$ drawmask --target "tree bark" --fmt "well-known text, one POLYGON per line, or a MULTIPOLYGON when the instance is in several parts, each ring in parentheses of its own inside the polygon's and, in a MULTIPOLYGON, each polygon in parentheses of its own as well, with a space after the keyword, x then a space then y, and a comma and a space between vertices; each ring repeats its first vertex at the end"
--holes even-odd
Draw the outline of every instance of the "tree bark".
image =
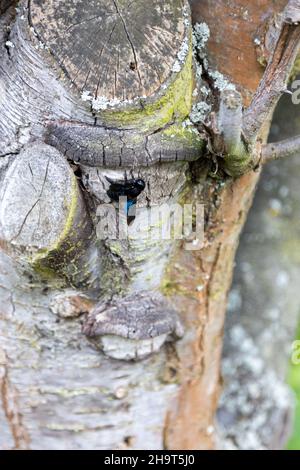
MULTIPOLYGON (((238 240, 260 175, 261 151, 267 140, 272 110, 265 112, 262 127, 248 137, 242 128, 225 126, 235 115, 243 117, 241 103, 252 112, 250 104, 265 71, 259 62, 272 63, 272 44, 277 44, 282 25, 273 26, 274 14, 281 12, 288 2, 256 1, 191 1, 195 23, 202 23, 202 32, 211 29, 207 50, 198 43, 193 61, 189 4, 179 1, 138 1, 137 10, 123 2, 65 2, 20 1, 18 13, 8 2, 1 3, 3 31, 0 61, 0 136, 1 140, 0 275, 0 449, 209 449, 217 447, 214 423, 220 390, 220 365, 226 304, 238 240), (180 202, 197 202, 205 205, 205 241, 202 250, 188 251, 184 240, 175 243, 164 240, 150 244, 129 238, 129 241, 97 240, 97 205, 109 203, 110 180, 127 182, 129 172, 132 184, 139 178, 148 184, 138 198, 134 224, 127 226, 131 237, 135 223, 143 225, 151 207, 180 202), (193 112, 204 104, 210 109, 206 116, 191 123, 193 112), (259 51, 255 51, 256 34, 261 39, 259 51)), ((297 47, 293 47, 284 71, 288 72, 297 47)), ((299 31, 294 20, 290 27, 295 38, 299 31)), ((280 89, 271 104, 277 104, 280 89)))

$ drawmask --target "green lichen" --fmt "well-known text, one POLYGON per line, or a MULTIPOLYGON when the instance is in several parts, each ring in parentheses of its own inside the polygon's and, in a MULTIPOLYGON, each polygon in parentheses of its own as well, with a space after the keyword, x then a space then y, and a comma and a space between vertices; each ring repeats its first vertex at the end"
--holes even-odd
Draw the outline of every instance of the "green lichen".
POLYGON ((120 295, 125 294, 127 287, 129 279, 129 269, 127 265, 128 260, 124 256, 124 251, 121 247, 117 247, 119 244, 114 244, 115 249, 114 253, 111 249, 111 245, 107 246, 103 246, 100 254, 102 261, 101 288, 101 293, 107 295, 112 293, 120 295))
POLYGON ((252 163, 252 158, 251 154, 246 151, 246 149, 241 148, 240 153, 236 152, 233 154, 229 154, 225 155, 221 162, 225 170, 228 175, 234 178, 241 176, 246 173, 251 169, 252 163))
POLYGON ((111 124, 124 127, 129 126, 135 126, 148 131, 156 128, 160 128, 175 120, 182 121, 188 116, 191 110, 192 106, 193 78, 192 49, 190 39, 190 47, 185 61, 180 72, 176 73, 174 78, 167 88, 159 93, 159 97, 151 102, 141 102, 139 107, 126 107, 126 109, 115 111, 111 110, 103 111, 101 114, 107 124, 111 124))
MULTIPOLYGON (((50 246, 40 250, 29 258, 29 264, 33 267, 34 271, 41 275, 44 279, 51 280, 55 279, 60 274, 64 274, 60 271, 59 267, 64 265, 63 259, 64 260, 68 259, 68 270, 71 271, 70 267, 73 263, 73 272, 76 272, 76 263, 72 261, 72 257, 76 258, 77 253, 80 251, 81 241, 74 243, 72 239, 76 239, 76 234, 74 226, 74 223, 77 213, 79 193, 76 178, 72 177, 71 195, 70 200, 64 202, 68 208, 68 213, 64 227, 57 240, 50 246)), ((76 231, 79 229, 76 226, 76 231)))
POLYGON ((168 127, 160 133, 162 143, 165 140, 169 142, 174 138, 174 144, 177 149, 179 143, 186 149, 191 149, 194 154, 197 149, 200 156, 204 143, 200 136, 199 132, 195 128, 194 126, 186 125, 184 121, 183 123, 177 123, 168 127))
POLYGON ((121 242, 115 241, 117 242, 110 242, 109 247, 110 251, 115 255, 121 258, 124 256, 124 249, 120 243, 121 242))

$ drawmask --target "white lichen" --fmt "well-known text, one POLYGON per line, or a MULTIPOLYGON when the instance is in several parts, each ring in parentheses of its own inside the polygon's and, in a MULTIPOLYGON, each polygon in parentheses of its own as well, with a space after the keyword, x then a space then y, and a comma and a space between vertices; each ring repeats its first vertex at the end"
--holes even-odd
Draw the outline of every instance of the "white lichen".
POLYGON ((38 49, 43 50, 49 50, 49 47, 48 46, 44 46, 46 45, 40 41, 39 41, 37 45, 36 44, 35 49, 40 50, 38 49))
POLYGON ((183 64, 184 64, 189 51, 189 42, 187 37, 186 37, 183 42, 177 55, 177 58, 172 68, 172 71, 177 73, 180 72, 181 69, 183 64))
POLYGON ((81 97, 82 101, 87 102, 91 101, 93 100, 93 96, 92 96, 90 91, 84 90, 81 95, 81 97))
MULTIPOLYGON (((111 100, 109 100, 104 96, 100 96, 96 98, 93 98, 92 101, 92 107, 94 111, 100 111, 108 109, 110 106, 111 108, 117 106, 122 102, 119 99, 115 98, 111 100)), ((125 102, 124 100, 123 103, 125 102)))
POLYGON ((195 96, 200 95, 202 100, 194 105, 190 117, 193 123, 203 123, 212 109, 211 105, 208 104, 209 98, 212 93, 213 89, 217 90, 221 92, 225 90, 235 90, 236 88, 234 84, 230 83, 230 81, 219 72, 214 70, 209 66, 209 62, 207 56, 207 44, 210 37, 210 29, 206 23, 196 23, 193 29, 193 51, 196 67, 196 77, 198 84, 198 88, 195 92, 195 96), (201 83, 204 71, 206 72, 213 83, 213 85, 201 83))
POLYGON ((230 90, 235 91, 236 89, 235 85, 232 83, 230 83, 228 79, 222 74, 220 72, 209 69, 209 74, 210 78, 214 81, 214 85, 219 91, 230 90))
POLYGON ((13 43, 10 41, 6 41, 5 46, 9 48, 14 48, 15 47, 13 43))
POLYGON ((181 65, 179 61, 177 60, 176 60, 173 66, 172 71, 176 73, 180 72, 181 68, 181 65))
POLYGON ((188 128, 186 127, 192 126, 193 128, 193 124, 190 119, 186 119, 182 124, 183 128, 188 128))
POLYGON ((83 102, 87 102, 91 103, 92 109, 93 111, 97 112, 105 110, 116 107, 116 106, 125 105, 131 104, 135 102, 140 102, 141 100, 147 98, 144 96, 135 98, 134 100, 122 100, 115 98, 110 100, 108 99, 104 96, 96 96, 98 97, 93 96, 91 92, 88 90, 84 90, 81 94, 81 99, 83 102))
POLYGON ((190 119, 194 124, 201 123, 205 122, 206 119, 211 110, 211 105, 203 101, 201 101, 193 105, 192 111, 190 114, 190 119))
POLYGON ((184 5, 182 11, 184 20, 184 24, 186 28, 189 28, 191 25, 191 15, 190 8, 186 5, 184 5))
POLYGON ((193 30, 193 45, 194 51, 198 53, 201 58, 204 57, 207 43, 210 37, 210 30, 207 24, 205 23, 196 23, 193 30))

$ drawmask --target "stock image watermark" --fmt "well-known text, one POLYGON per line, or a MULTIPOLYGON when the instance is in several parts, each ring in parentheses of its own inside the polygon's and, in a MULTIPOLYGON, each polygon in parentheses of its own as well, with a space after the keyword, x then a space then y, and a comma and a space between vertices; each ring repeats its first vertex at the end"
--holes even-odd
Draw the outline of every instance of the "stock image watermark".
POLYGON ((126 197, 120 197, 117 207, 113 204, 100 204, 97 208, 96 214, 97 218, 96 234, 99 240, 139 240, 142 242, 150 241, 157 242, 161 241, 182 240, 186 250, 193 251, 202 249, 204 245, 204 204, 165 204, 149 207, 137 207, 129 202, 126 197))
POLYGON ((291 91, 292 97, 292 103, 295 105, 300 105, 300 79, 298 79, 293 82, 291 86, 292 92, 291 91))
POLYGON ((300 366, 300 340, 296 340, 298 341, 294 341, 294 342, 292 345, 292 350, 291 361, 293 365, 300 366))

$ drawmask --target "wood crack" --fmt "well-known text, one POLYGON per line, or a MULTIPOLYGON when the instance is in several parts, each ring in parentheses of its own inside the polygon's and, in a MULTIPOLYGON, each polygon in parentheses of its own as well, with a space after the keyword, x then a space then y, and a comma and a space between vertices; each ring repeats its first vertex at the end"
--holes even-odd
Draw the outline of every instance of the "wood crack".
POLYGON ((120 11, 116 0, 113 0, 114 5, 118 14, 119 15, 123 25, 125 33, 130 44, 134 58, 135 65, 139 80, 141 86, 142 86, 142 82, 139 70, 136 52, 135 49, 133 42, 131 38, 124 19, 123 16, 120 11))

